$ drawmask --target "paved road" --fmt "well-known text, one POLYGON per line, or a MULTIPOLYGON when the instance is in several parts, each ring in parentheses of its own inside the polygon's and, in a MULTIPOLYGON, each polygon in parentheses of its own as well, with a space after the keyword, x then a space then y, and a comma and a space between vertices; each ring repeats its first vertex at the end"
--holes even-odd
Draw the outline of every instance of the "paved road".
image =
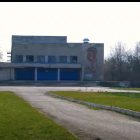
MULTIPOLYGON (((81 89, 85 90, 87 88, 71 87, 18 87, 9 87, 1 86, 0 89, 2 91, 12 91, 14 92, 19 96, 23 98, 28 102, 34 107, 35 107, 56 122, 66 128, 81 139, 84 140, 94 140, 98 138, 102 140, 140 140, 140 119, 137 119, 117 113, 115 112, 103 110, 93 110, 86 107, 86 106, 60 99, 50 97, 50 96, 43 94, 47 91, 60 90, 77 90, 81 89)), ((110 90, 110 89, 98 87, 94 87, 92 88, 88 88, 87 90, 96 90, 96 91, 100 90, 105 91, 110 90)))

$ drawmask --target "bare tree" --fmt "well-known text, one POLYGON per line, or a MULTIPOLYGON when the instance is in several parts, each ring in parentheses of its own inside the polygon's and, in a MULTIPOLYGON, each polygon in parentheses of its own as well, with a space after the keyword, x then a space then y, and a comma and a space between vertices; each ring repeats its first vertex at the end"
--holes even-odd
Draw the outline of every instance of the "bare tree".
POLYGON ((135 46, 134 53, 133 51, 132 58, 132 64, 131 64, 133 75, 133 80, 138 80, 136 81, 140 80, 140 72, 139 74, 140 70, 140 53, 139 55, 140 51, 140 42, 137 42, 135 46))
POLYGON ((115 80, 120 81, 124 80, 135 81, 140 81, 140 42, 137 42, 133 50, 128 49, 122 42, 116 42, 118 43, 114 45, 116 46, 110 48, 110 57, 106 59, 105 58, 104 67, 104 76, 105 80, 115 80))
POLYGON ((140 57, 140 41, 138 42, 136 42, 134 53, 135 57, 138 58, 140 57))
POLYGON ((108 80, 114 81, 115 80, 116 66, 116 60, 112 57, 108 57, 110 58, 105 59, 104 64, 104 78, 108 80))
POLYGON ((116 60, 117 69, 117 73, 119 77, 118 76, 118 80, 122 80, 123 79, 122 76, 122 71, 124 64, 126 60, 126 56, 127 52, 125 44, 124 44, 121 42, 117 42, 114 47, 111 47, 111 57, 116 60))
POLYGON ((3 59, 3 54, 1 48, 0 49, 0 63, 3 59))

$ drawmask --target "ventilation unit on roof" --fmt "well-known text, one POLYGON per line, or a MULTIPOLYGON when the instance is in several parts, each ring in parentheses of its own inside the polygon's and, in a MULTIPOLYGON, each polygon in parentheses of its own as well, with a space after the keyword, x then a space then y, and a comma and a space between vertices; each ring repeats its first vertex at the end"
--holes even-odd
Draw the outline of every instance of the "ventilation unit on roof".
POLYGON ((88 43, 90 41, 88 40, 90 39, 86 38, 82 40, 85 42, 82 43, 88 43))

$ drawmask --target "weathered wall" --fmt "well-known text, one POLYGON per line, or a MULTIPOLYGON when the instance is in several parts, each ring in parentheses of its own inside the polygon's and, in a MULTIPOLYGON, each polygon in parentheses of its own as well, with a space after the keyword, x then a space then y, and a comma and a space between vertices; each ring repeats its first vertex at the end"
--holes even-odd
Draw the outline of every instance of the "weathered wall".
POLYGON ((0 68, 0 80, 14 80, 14 69, 13 68, 9 69, 11 68, 0 68), (11 71, 11 72, 10 73, 10 71, 11 71))
POLYGON ((66 43, 67 41, 67 36, 21 36, 13 35, 12 38, 12 43, 31 43, 29 42, 36 43, 42 43, 40 42, 45 43, 51 43, 49 42, 53 43, 51 42, 55 43, 53 42, 58 43, 66 43))
POLYGON ((81 64, 77 63, 76 64, 70 63, 50 63, 52 64, 48 63, 41 63, 37 62, 39 63, 0 63, 0 68, 12 68, 27 67, 39 67, 54 68, 80 68, 83 66, 81 64))
MULTIPOLYGON (((52 55, 56 56, 57 60, 58 63, 59 57, 60 56, 66 56, 69 58, 71 57, 69 56, 77 56, 78 58, 78 63, 82 64, 84 67, 84 80, 103 80, 103 69, 104 51, 104 44, 94 43, 48 43, 50 44, 42 43, 35 43, 21 44, 13 43, 12 46, 12 58, 13 62, 15 59, 15 55, 34 55, 35 57, 38 55, 43 55, 47 56, 52 55)), ((69 63, 69 59, 68 60, 69 63)))
MULTIPOLYGON (((87 80, 103 80, 103 69, 104 53, 104 44, 88 44, 86 47, 83 47, 83 55, 82 62, 84 66, 84 79, 87 80)), ((84 44, 82 45, 84 46, 84 44)))

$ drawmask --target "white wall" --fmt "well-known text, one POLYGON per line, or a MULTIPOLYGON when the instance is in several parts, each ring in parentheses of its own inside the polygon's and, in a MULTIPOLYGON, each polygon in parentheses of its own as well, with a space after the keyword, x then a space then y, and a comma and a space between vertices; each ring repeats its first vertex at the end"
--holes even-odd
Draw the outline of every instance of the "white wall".
MULTIPOLYGON (((10 68, 0 68, 0 80, 10 80, 10 68)), ((11 80, 14 80, 14 70, 15 69, 11 68, 11 80)))

